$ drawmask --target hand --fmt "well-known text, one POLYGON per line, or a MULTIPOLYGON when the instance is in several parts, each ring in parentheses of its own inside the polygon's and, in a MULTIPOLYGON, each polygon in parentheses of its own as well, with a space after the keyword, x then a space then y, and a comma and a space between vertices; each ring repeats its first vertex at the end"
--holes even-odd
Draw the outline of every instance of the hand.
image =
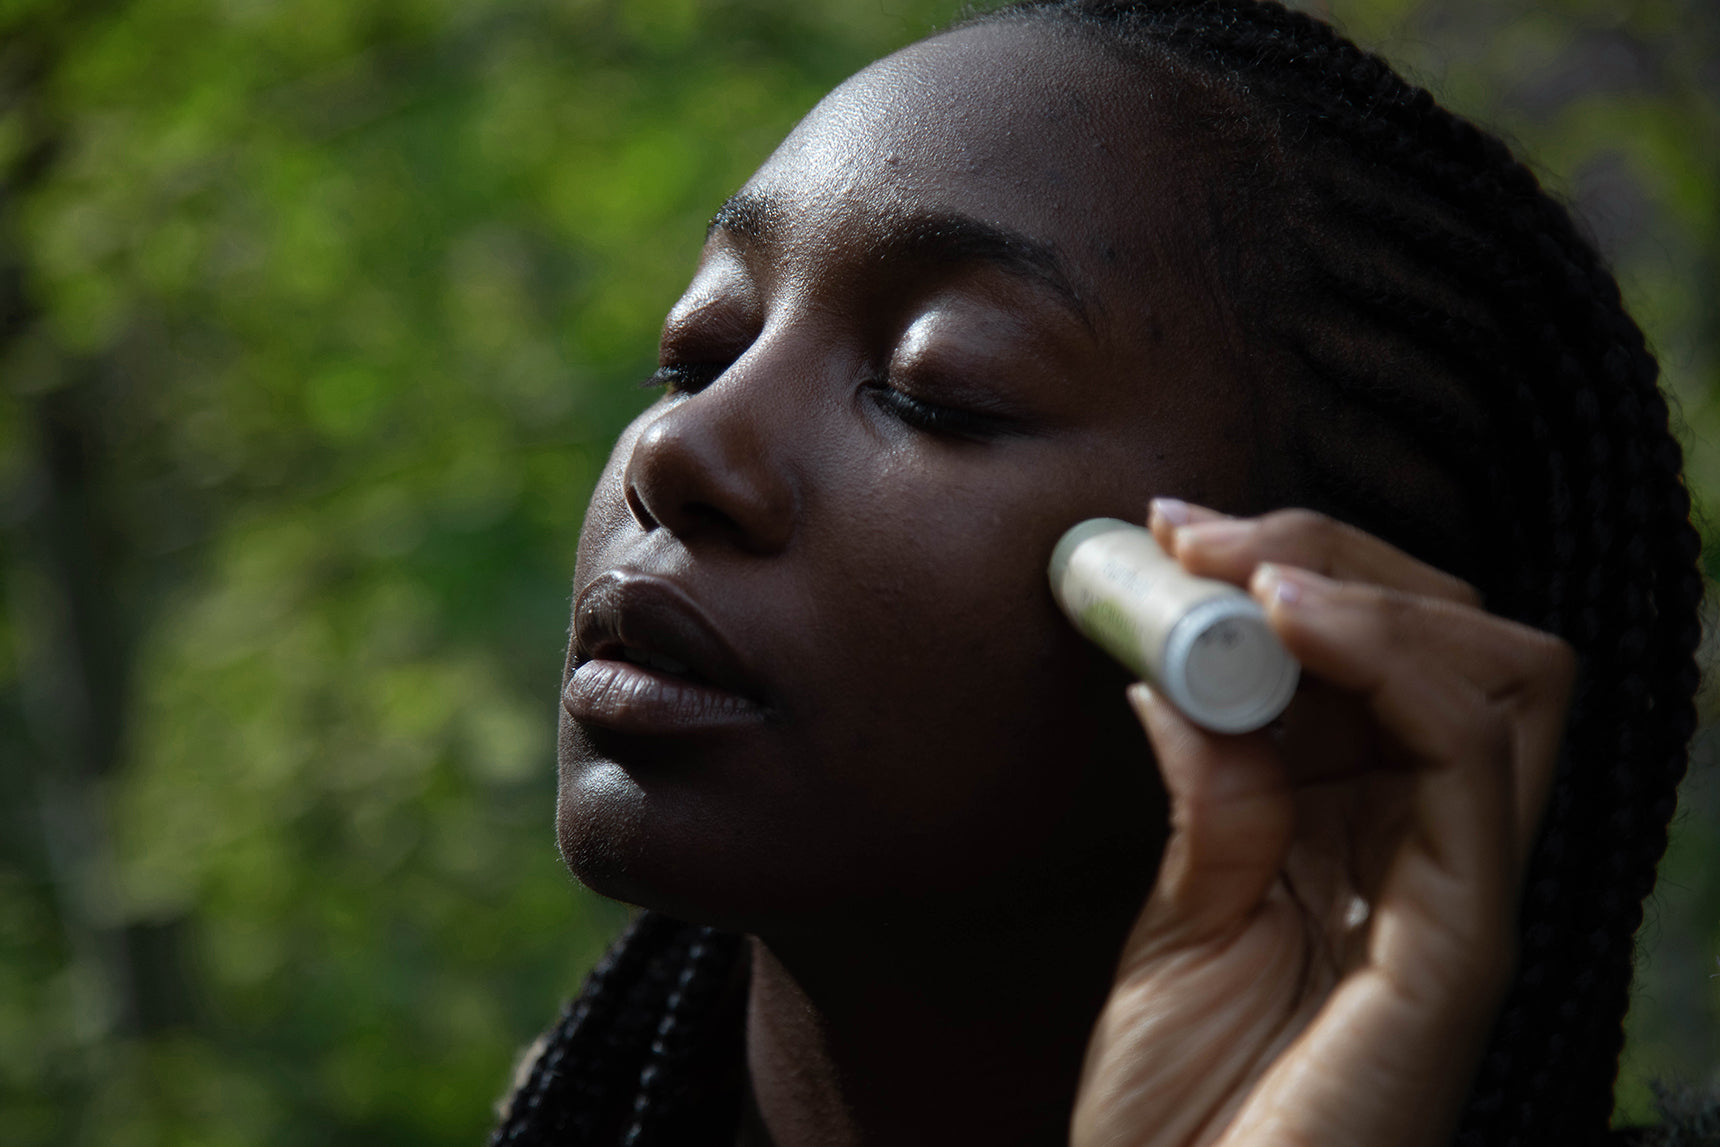
POLYGON ((1202 731, 1141 685, 1129 695, 1150 736, 1172 804, 1172 832, 1155 886, 1126 944, 1115 983, 1090 1043, 1071 1129, 1076 1147, 1166 1147, 1213 1143, 1283 1147, 1449 1144, 1487 1033, 1512 976, 1518 891, 1558 752, 1576 662, 1568 646, 1552 636, 1486 614, 1473 588, 1351 527, 1303 510, 1240 521, 1177 503, 1155 503, 1150 528, 1190 572, 1247 585, 1304 671, 1304 685, 1280 727, 1234 738, 1202 731))

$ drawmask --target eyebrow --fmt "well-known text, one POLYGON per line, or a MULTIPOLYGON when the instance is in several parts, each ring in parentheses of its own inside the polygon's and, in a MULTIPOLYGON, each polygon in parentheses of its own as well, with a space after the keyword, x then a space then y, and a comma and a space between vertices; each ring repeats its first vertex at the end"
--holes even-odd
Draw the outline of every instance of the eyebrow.
MULTIPOLYGON (((1086 327, 1094 330, 1094 314, 1053 245, 1012 229, 957 212, 901 212, 888 214, 881 239, 872 249, 882 258, 903 258, 951 267, 976 263, 989 265, 1044 287, 1086 327)), ((707 227, 707 238, 720 231, 765 244, 771 241, 782 231, 783 206, 775 197, 741 192, 729 198, 717 211, 707 227)))

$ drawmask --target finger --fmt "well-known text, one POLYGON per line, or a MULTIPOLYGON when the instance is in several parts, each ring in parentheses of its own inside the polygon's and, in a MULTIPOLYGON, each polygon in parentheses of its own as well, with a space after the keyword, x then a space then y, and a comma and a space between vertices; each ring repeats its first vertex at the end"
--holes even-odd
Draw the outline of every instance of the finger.
POLYGON ((1258 564, 1271 562, 1307 569, 1339 581, 1359 581, 1475 607, 1482 605, 1479 593, 1464 581, 1418 560, 1366 532, 1313 511, 1294 509, 1273 512, 1258 518, 1192 520, 1172 532, 1167 548, 1190 572, 1243 585, 1258 564))
POLYGON ((1276 880, 1292 842, 1295 803, 1283 765, 1265 734, 1222 736, 1200 730, 1142 683, 1129 688, 1128 698, 1151 741, 1171 803, 1171 832, 1155 887, 1125 957, 1147 958, 1164 945, 1177 946, 1197 942, 1234 927, 1249 915, 1276 880))
MULTIPOLYGON (((1517 758, 1515 714, 1489 703, 1484 691, 1437 656, 1408 656, 1392 648, 1395 636, 1382 611, 1368 608, 1387 595, 1371 587, 1340 586, 1298 571, 1305 592, 1274 597, 1274 626, 1307 657, 1308 668, 1341 681, 1366 699, 1377 721, 1413 765, 1408 834, 1391 860, 1376 894, 1369 948, 1370 962, 1386 969, 1414 995, 1444 993, 1466 984, 1491 988, 1508 946, 1511 913, 1526 831, 1517 821, 1516 772, 1536 766, 1517 758)), ((1280 586, 1297 584, 1281 574, 1280 586)), ((1543 750, 1550 761, 1555 745, 1543 750)))
MULTIPOLYGON (((1268 565, 1258 570, 1250 586, 1282 641, 1309 672, 1362 697, 1387 735, 1421 767, 1442 770, 1487 760, 1506 789, 1512 817, 1508 830, 1518 864, 1525 856, 1550 785, 1575 663, 1568 646, 1547 634, 1464 607, 1369 586, 1337 583, 1306 571, 1268 565)), ((1463 773, 1474 784, 1488 783, 1484 775, 1463 773)), ((1468 837, 1460 825, 1455 839, 1468 837)))
MULTIPOLYGON (((1339 581, 1310 570, 1265 562, 1253 571, 1248 588, 1271 615, 1278 606, 1300 605, 1304 609, 1284 617, 1310 618, 1326 610, 1334 624, 1312 632, 1368 639, 1377 653, 1439 659, 1471 681, 1491 702, 1539 704, 1544 700, 1565 701, 1575 672, 1575 657, 1567 644, 1555 636, 1466 605, 1373 584, 1339 581)), ((1345 688, 1359 689, 1385 666, 1356 663, 1342 677, 1322 672, 1322 676, 1345 688)))
POLYGON ((1183 526, 1202 522, 1227 520, 1227 516, 1208 508, 1173 498, 1160 497, 1152 499, 1149 507, 1148 526, 1158 543, 1167 553, 1173 552, 1175 530, 1183 526))

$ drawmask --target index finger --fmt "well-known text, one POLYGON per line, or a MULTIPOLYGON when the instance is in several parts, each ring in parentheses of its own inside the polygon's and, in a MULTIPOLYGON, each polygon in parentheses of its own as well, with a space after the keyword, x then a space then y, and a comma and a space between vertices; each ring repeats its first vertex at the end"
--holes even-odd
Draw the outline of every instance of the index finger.
POLYGON ((1358 582, 1478 608, 1483 604, 1479 592, 1465 581, 1425 563, 1362 530, 1315 511, 1296 509, 1275 511, 1256 518, 1226 518, 1206 512, 1188 515, 1184 524, 1168 523, 1158 501, 1154 503, 1151 526, 1167 550, 1191 573, 1244 585, 1263 562, 1311 570, 1335 581, 1358 582))

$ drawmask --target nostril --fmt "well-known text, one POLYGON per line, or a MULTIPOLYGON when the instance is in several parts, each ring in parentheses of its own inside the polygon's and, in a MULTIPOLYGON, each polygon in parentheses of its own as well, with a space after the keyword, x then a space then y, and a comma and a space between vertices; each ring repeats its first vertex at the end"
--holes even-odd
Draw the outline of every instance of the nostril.
POLYGON ((660 529, 687 540, 700 534, 761 553, 780 548, 793 527, 795 499, 780 459, 761 448, 760 429, 752 417, 733 409, 733 397, 709 388, 668 408, 639 433, 622 474, 624 501, 633 520, 646 532, 660 529), (729 406, 715 400, 727 396, 729 406))
POLYGON ((660 524, 647 508, 636 486, 631 482, 627 482, 625 489, 625 501, 631 513, 640 526, 646 530, 656 529, 660 524))

